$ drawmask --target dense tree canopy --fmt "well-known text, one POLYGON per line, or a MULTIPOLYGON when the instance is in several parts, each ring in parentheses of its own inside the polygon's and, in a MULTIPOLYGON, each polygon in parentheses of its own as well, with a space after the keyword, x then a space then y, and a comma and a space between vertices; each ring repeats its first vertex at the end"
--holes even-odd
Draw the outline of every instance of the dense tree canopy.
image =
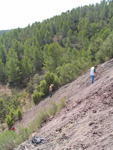
POLYGON ((0 36, 0 61, 1 65, 0 72, 0 81, 17 82, 22 81, 38 72, 40 75, 44 70, 45 72, 50 71, 56 73, 58 69, 63 70, 60 68, 69 68, 70 65, 73 71, 73 64, 77 64, 80 59, 84 60, 87 59, 87 63, 91 65, 95 63, 98 63, 113 58, 111 46, 112 40, 111 36, 112 38, 113 24, 113 0, 104 0, 99 3, 81 7, 74 8, 70 11, 64 12, 61 15, 52 17, 53 18, 45 20, 42 22, 36 22, 31 25, 29 25, 25 28, 21 29, 21 28, 16 29, 5 32, 0 36), (81 56, 81 52, 83 52, 84 56, 81 56), (104 50, 106 46, 107 50, 104 50), (4 78, 2 77, 4 73, 4 78))

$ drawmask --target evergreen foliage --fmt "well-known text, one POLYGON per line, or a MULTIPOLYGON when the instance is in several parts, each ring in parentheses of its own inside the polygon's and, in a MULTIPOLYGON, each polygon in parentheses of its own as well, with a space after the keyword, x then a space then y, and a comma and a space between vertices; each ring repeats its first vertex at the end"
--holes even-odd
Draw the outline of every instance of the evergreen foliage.
POLYGON ((57 89, 59 85, 59 81, 57 75, 51 72, 47 72, 44 76, 44 81, 43 79, 40 83, 40 92, 41 90, 42 94, 43 92, 46 97, 49 93, 49 87, 52 83, 54 86, 53 87, 53 91, 57 89))
POLYGON ((22 110, 19 106, 17 110, 17 114, 19 121, 21 119, 23 114, 22 115, 22 110))
MULTIPOLYGON (((22 84, 27 87, 27 91, 33 94, 33 100, 36 105, 41 99, 49 94, 49 87, 51 83, 54 84, 53 90, 57 90, 58 87, 66 84, 76 79, 80 75, 91 67, 91 65, 96 64, 102 63, 109 59, 113 58, 113 0, 103 0, 98 4, 74 8, 70 11, 65 12, 58 16, 55 16, 42 22, 36 22, 31 25, 29 25, 25 28, 21 29, 21 28, 16 29, 5 32, 0 36, 0 83, 8 83, 14 87, 22 84), (40 75, 35 78, 35 74, 40 75)), ((8 106, 13 106, 14 110, 17 109, 20 104, 17 97, 11 100, 8 96, 7 99, 2 97, 0 101, 1 105, 0 116, 1 121, 3 121, 3 117, 5 117, 10 114, 7 112, 10 111, 8 106), (7 111, 6 107, 9 109, 7 111)), ((12 124, 12 116, 8 116, 7 121, 9 125, 12 124)), ((21 112, 19 112, 20 117, 21 112)))
MULTIPOLYGON (((88 55, 87 60, 91 63, 97 63, 102 62, 112 58, 112 55, 107 55, 107 58, 105 60, 106 55, 102 53, 102 58, 101 58, 101 52, 100 48, 112 32, 113 28, 113 1, 103 0, 98 4, 86 6, 75 8, 70 11, 63 13, 59 16, 54 16, 53 18, 45 20, 42 23, 38 22, 33 23, 31 26, 29 24, 25 29, 18 28, 5 33, 0 36, 0 58, 2 62, 0 70, 0 81, 5 82, 3 81, 7 81, 14 84, 12 85, 20 84, 18 83, 22 82, 26 84, 25 80, 36 73, 42 71, 42 70, 56 73, 57 68, 71 65, 73 71, 72 63, 72 59, 77 58, 76 54, 73 56, 74 49, 80 52, 84 49, 88 55), (3 66, 5 67, 5 71, 3 71, 3 66), (98 59, 103 59, 101 61, 98 59)), ((109 39, 108 43, 109 45, 111 41, 109 39)), ((72 81, 74 78, 72 75, 72 81)), ((80 60, 77 59, 76 62, 80 60)))
POLYGON ((3 63, 1 59, 0 60, 0 82, 3 82, 5 79, 5 68, 3 63))
POLYGON ((11 127, 14 123, 14 120, 12 116, 11 115, 7 115, 6 118, 6 122, 8 127, 11 128, 11 127))
POLYGON ((55 72, 55 71, 57 67, 62 65, 63 63, 63 49, 59 44, 58 42, 55 42, 49 45, 46 45, 44 49, 44 69, 48 71, 55 72))
POLYGON ((39 103, 41 100, 44 94, 45 93, 35 91, 32 97, 33 102, 35 105, 39 103))
POLYGON ((8 78, 8 82, 11 84, 18 83, 20 81, 21 75, 20 77, 21 74, 20 69, 18 63, 19 65, 19 62, 17 54, 12 47, 8 52, 7 57, 6 61, 7 59, 6 66, 6 74, 8 78))

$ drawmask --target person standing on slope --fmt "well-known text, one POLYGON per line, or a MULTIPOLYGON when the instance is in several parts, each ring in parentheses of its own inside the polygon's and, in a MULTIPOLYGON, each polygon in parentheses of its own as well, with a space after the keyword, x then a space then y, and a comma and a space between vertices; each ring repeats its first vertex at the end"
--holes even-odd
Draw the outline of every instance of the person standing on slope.
POLYGON ((96 70, 97 66, 93 66, 92 68, 91 66, 90 76, 91 74, 91 84, 95 83, 94 82, 95 74, 96 74, 96 70))
POLYGON ((49 93, 50 99, 52 97, 53 85, 52 83, 49 88, 49 93))

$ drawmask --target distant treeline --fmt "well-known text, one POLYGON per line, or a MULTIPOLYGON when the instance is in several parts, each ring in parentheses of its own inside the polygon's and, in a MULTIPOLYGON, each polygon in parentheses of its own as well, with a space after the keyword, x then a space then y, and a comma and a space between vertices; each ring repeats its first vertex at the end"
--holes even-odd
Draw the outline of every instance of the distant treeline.
POLYGON ((0 36, 5 33, 12 31, 10 30, 0 30, 0 36))

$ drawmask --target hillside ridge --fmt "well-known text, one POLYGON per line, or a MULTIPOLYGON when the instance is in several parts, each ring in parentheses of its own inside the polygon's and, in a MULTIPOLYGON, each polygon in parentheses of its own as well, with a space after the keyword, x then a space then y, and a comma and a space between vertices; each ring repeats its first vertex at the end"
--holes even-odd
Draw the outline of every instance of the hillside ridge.
MULTIPOLYGON (((67 106, 58 114, 52 118, 49 122, 45 123, 37 134, 45 138, 47 142, 41 145, 38 145, 39 150, 63 150, 68 149, 77 150, 81 149, 82 150, 86 149, 89 150, 112 150, 113 144, 112 140, 113 136, 113 81, 113 58, 111 60, 100 65, 98 65, 97 71, 97 75, 96 75, 94 84, 91 84, 90 73, 90 69, 85 73, 74 81, 58 89, 53 95, 52 100, 48 97, 42 101, 36 106, 24 112, 23 118, 19 124, 25 127, 34 119, 39 111, 42 110, 43 106, 48 106, 52 101, 57 102, 62 98, 65 98, 67 101, 67 106)), ((32 150, 38 149, 35 147, 29 142, 31 141, 27 141, 22 144, 29 150, 34 149, 32 150)), ((21 150, 21 146, 20 146, 15 150, 21 150)))

